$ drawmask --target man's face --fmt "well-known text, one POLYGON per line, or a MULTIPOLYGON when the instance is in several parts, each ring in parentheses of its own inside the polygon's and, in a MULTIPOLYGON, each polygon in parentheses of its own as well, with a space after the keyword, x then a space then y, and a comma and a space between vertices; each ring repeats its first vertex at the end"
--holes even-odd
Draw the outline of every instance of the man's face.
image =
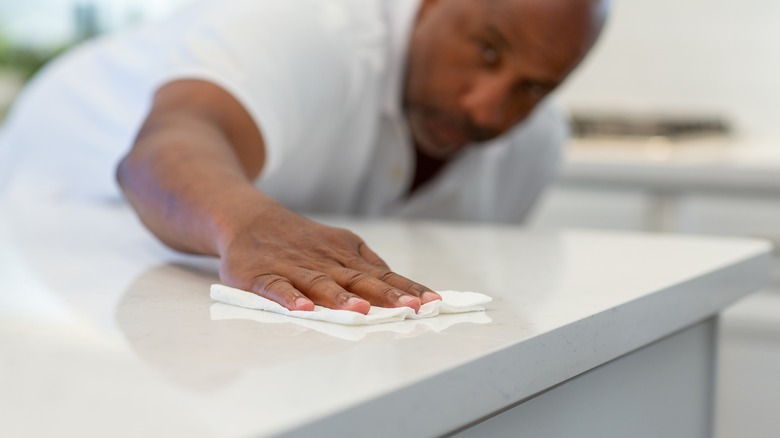
POLYGON ((499 135, 527 116, 536 105, 562 81, 581 59, 594 42, 603 21, 603 11, 594 0, 423 0, 411 39, 403 104, 416 145, 424 153, 432 157, 445 158, 469 143, 486 141, 499 135))

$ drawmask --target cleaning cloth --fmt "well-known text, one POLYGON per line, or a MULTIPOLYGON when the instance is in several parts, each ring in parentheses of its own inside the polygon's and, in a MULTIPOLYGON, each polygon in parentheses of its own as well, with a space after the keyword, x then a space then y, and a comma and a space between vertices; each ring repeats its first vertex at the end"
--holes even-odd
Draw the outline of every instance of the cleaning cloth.
POLYGON ((372 306, 366 315, 356 312, 345 310, 335 310, 316 305, 313 311, 290 311, 279 304, 253 293, 219 284, 212 284, 210 296, 213 300, 227 304, 241 307, 266 311, 297 318, 314 320, 346 325, 369 325, 400 321, 407 319, 419 319, 435 317, 440 314, 448 314, 481 311, 486 309, 482 306, 492 301, 492 297, 476 292, 438 291, 443 300, 432 301, 422 305, 419 312, 415 313, 413 309, 407 307, 387 308, 372 306))

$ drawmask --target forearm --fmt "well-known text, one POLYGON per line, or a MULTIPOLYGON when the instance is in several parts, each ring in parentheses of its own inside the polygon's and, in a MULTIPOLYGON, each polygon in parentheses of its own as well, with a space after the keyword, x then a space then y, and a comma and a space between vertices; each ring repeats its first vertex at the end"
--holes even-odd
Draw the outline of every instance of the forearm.
POLYGON ((161 119, 141 131, 133 149, 121 162, 117 171, 117 178, 127 197, 144 223, 161 241, 178 250, 200 254, 219 255, 236 221, 248 216, 249 210, 275 207, 276 202, 255 190, 238 160, 226 136, 217 128, 201 121, 183 116, 169 116, 161 119))
POLYGON ((117 179, 142 221, 162 241, 178 251, 220 256, 220 279, 225 284, 253 292, 273 300, 292 310, 312 310, 315 303, 336 309, 344 309, 367 313, 371 304, 388 307, 403 306, 419 309, 422 300, 429 301, 441 298, 429 289, 390 271, 386 264, 355 234, 345 230, 322 225, 295 214, 253 187, 251 180, 259 174, 265 161, 265 145, 261 133, 250 116, 232 96, 212 84, 196 81, 181 81, 165 86, 157 93, 153 107, 143 126, 131 151, 121 162, 117 170, 117 179))

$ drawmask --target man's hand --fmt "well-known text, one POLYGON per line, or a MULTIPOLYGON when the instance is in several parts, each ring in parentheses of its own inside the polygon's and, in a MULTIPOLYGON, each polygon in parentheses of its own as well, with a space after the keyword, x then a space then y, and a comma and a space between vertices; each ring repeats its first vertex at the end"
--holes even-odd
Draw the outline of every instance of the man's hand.
POLYGON ((370 306, 393 307, 408 306, 418 311, 422 303, 440 299, 439 295, 427 288, 395 273, 356 235, 348 230, 326 226, 299 216, 280 206, 269 207, 267 202, 261 214, 250 213, 252 218, 230 233, 231 237, 221 252, 221 280, 228 285, 253 292, 279 303, 291 310, 312 310, 315 304, 335 309, 343 309, 367 313, 370 306))
POLYGON ((251 182, 260 172, 266 159, 262 136, 251 117, 231 95, 215 85, 200 81, 178 81, 162 87, 132 149, 117 168, 117 178, 143 223, 162 241, 174 249, 192 253, 215 255, 221 258, 220 278, 227 285, 250 291, 275 301, 292 310, 312 310, 315 304, 337 309, 345 309, 366 313, 371 305, 390 307, 409 306, 417 311, 423 303, 441 298, 435 292, 390 271, 386 264, 356 235, 348 231, 319 224, 294 213, 253 187, 251 182))

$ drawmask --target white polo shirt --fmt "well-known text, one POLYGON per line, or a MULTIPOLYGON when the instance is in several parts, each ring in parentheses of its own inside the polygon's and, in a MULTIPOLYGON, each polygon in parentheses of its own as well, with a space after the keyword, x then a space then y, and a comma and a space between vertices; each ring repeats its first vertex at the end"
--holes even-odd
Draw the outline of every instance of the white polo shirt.
POLYGON ((559 115, 545 103, 517 128, 489 144, 469 148, 410 198, 404 197, 414 175, 414 152, 401 110, 402 75, 408 43, 419 0, 230 0, 197 2, 158 24, 91 42, 53 63, 27 87, 8 119, 0 148, 0 189, 35 188, 42 193, 68 197, 115 198, 121 195, 113 176, 118 160, 128 151, 150 105, 155 90, 169 81, 187 78, 209 80, 231 93, 249 112, 265 137, 267 162, 256 183, 258 188, 296 211, 304 213, 407 217, 510 222, 521 222, 554 172, 567 131, 559 115))

